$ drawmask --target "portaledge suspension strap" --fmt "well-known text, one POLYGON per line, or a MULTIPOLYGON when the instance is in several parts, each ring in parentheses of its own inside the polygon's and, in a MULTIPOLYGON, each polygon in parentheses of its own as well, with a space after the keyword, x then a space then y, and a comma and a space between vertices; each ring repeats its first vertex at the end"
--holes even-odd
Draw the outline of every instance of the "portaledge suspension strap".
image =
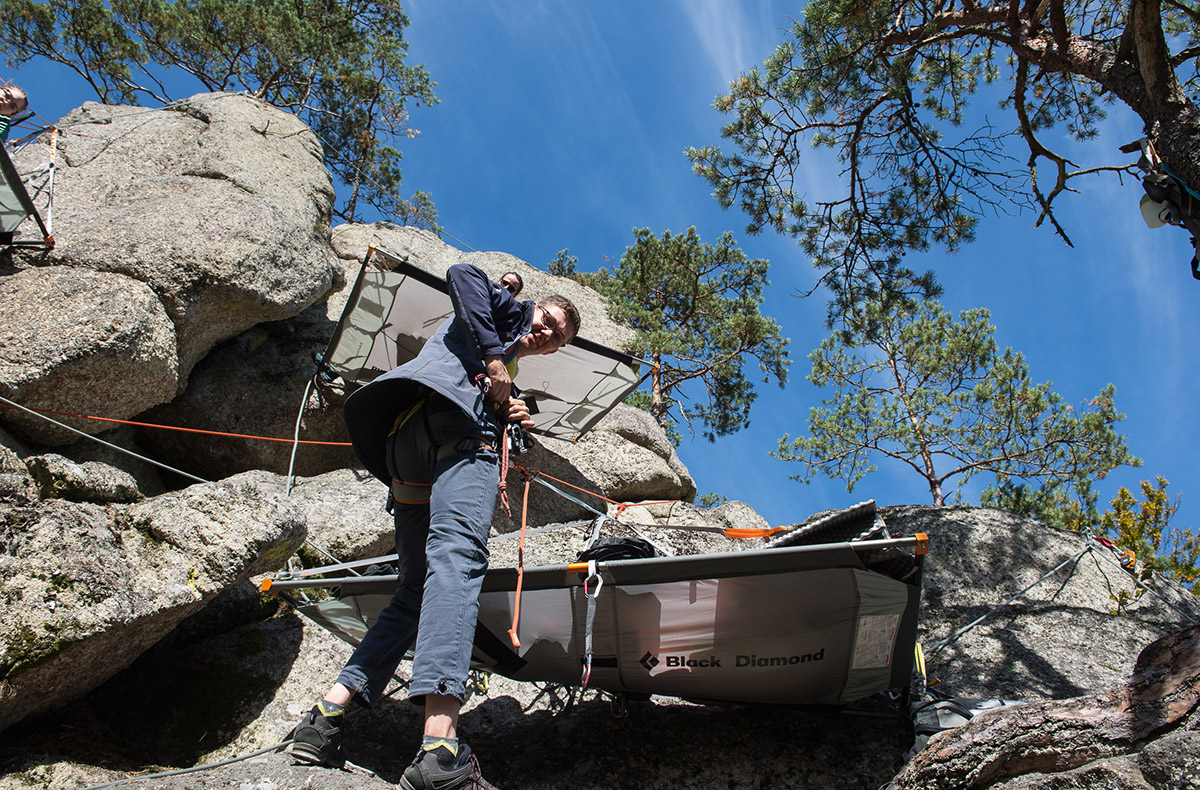
POLYGON ((587 576, 584 581, 583 589, 587 604, 585 632, 585 654, 582 671, 581 688, 587 688, 592 667, 593 649, 593 629, 596 607, 596 601, 603 585, 603 577, 599 574, 596 560, 589 560, 587 564, 587 576), (594 590, 589 590, 589 584, 592 580, 596 581, 594 590))

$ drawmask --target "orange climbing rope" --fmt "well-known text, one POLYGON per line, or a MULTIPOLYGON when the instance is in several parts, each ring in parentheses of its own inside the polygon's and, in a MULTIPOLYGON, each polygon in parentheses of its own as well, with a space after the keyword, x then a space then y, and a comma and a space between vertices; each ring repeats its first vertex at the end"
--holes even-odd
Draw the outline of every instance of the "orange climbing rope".
MULTIPOLYGON (((0 406, 11 408, 23 408, 40 414, 113 423, 148 428, 252 440, 327 446, 350 446, 349 442, 318 441, 271 437, 175 426, 26 407, 18 407, 14 404, 0 402, 0 406)), ((627 508, 631 505, 645 506, 663 504, 677 504, 682 500, 666 500, 632 503, 620 502, 537 470, 529 468, 505 458, 504 471, 510 467, 521 473, 526 480, 525 500, 523 504, 522 523, 522 548, 527 517, 528 488, 533 479, 540 476, 566 487, 589 495, 614 506, 617 511, 613 518, 617 522, 627 508)), ((722 531, 724 535, 732 539, 743 539, 772 536, 787 529, 781 526, 763 529, 753 528, 728 528, 722 531)), ((511 518, 504 484, 507 477, 506 473, 501 476, 501 492, 506 511, 511 518)), ((508 443, 501 440, 505 451, 508 443)))
MULTIPOLYGON (((23 407, 30 411, 57 416, 108 422, 133 426, 211 435, 266 441, 293 443, 297 441, 293 439, 269 437, 165 425, 80 414, 67 413, 52 410, 23 407)), ((339 446, 350 446, 350 442, 338 442, 307 440, 298 440, 300 444, 339 446)), ((9 408, 17 408, 8 404, 0 404, 9 408)))
POLYGON ((514 648, 520 648, 520 642, 517 634, 520 612, 520 606, 523 584, 523 554, 527 528, 528 500, 531 483, 538 473, 535 469, 533 474, 525 475, 525 486, 523 496, 521 527, 518 548, 517 582, 515 589, 514 612, 512 626, 508 632, 509 636, 514 648))

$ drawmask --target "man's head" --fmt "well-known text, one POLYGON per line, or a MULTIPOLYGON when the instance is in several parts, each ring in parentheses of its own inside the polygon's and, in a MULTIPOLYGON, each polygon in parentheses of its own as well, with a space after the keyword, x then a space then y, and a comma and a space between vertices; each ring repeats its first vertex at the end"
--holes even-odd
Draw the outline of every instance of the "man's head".
POLYGON ((510 292, 514 298, 523 290, 523 280, 520 275, 515 272, 506 272, 498 281, 500 285, 510 292))
POLYGON ((531 331, 520 339, 520 356, 551 354, 571 341, 578 333, 580 326, 580 318, 577 308, 567 299, 557 294, 535 303, 531 331))
POLYGON ((0 83, 0 115, 11 116, 18 114, 28 107, 28 101, 27 96, 21 88, 8 83, 0 83))

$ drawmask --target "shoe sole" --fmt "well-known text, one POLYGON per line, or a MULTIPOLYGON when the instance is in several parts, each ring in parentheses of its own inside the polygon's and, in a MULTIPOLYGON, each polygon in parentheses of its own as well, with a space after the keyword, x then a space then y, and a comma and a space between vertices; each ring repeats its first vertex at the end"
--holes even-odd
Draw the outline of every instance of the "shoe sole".
POLYGON ((328 762, 321 753, 316 749, 305 744, 296 743, 289 747, 286 753, 295 760, 302 763, 310 765, 339 769, 344 768, 344 761, 337 763, 328 762))
POLYGON ((405 775, 401 776, 397 784, 399 790, 451 790, 466 790, 485 787, 497 790, 494 786, 490 785, 477 774, 477 765, 473 772, 450 777, 445 776, 432 779, 431 783, 426 783, 423 778, 419 785, 412 784, 405 775))

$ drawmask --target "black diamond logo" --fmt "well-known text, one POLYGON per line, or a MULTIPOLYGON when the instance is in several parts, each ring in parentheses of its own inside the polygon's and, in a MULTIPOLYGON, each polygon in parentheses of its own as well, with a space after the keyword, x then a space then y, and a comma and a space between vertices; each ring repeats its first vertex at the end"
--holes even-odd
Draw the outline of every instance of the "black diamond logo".
POLYGON ((660 662, 651 652, 647 651, 638 662, 649 671, 654 669, 660 662))

